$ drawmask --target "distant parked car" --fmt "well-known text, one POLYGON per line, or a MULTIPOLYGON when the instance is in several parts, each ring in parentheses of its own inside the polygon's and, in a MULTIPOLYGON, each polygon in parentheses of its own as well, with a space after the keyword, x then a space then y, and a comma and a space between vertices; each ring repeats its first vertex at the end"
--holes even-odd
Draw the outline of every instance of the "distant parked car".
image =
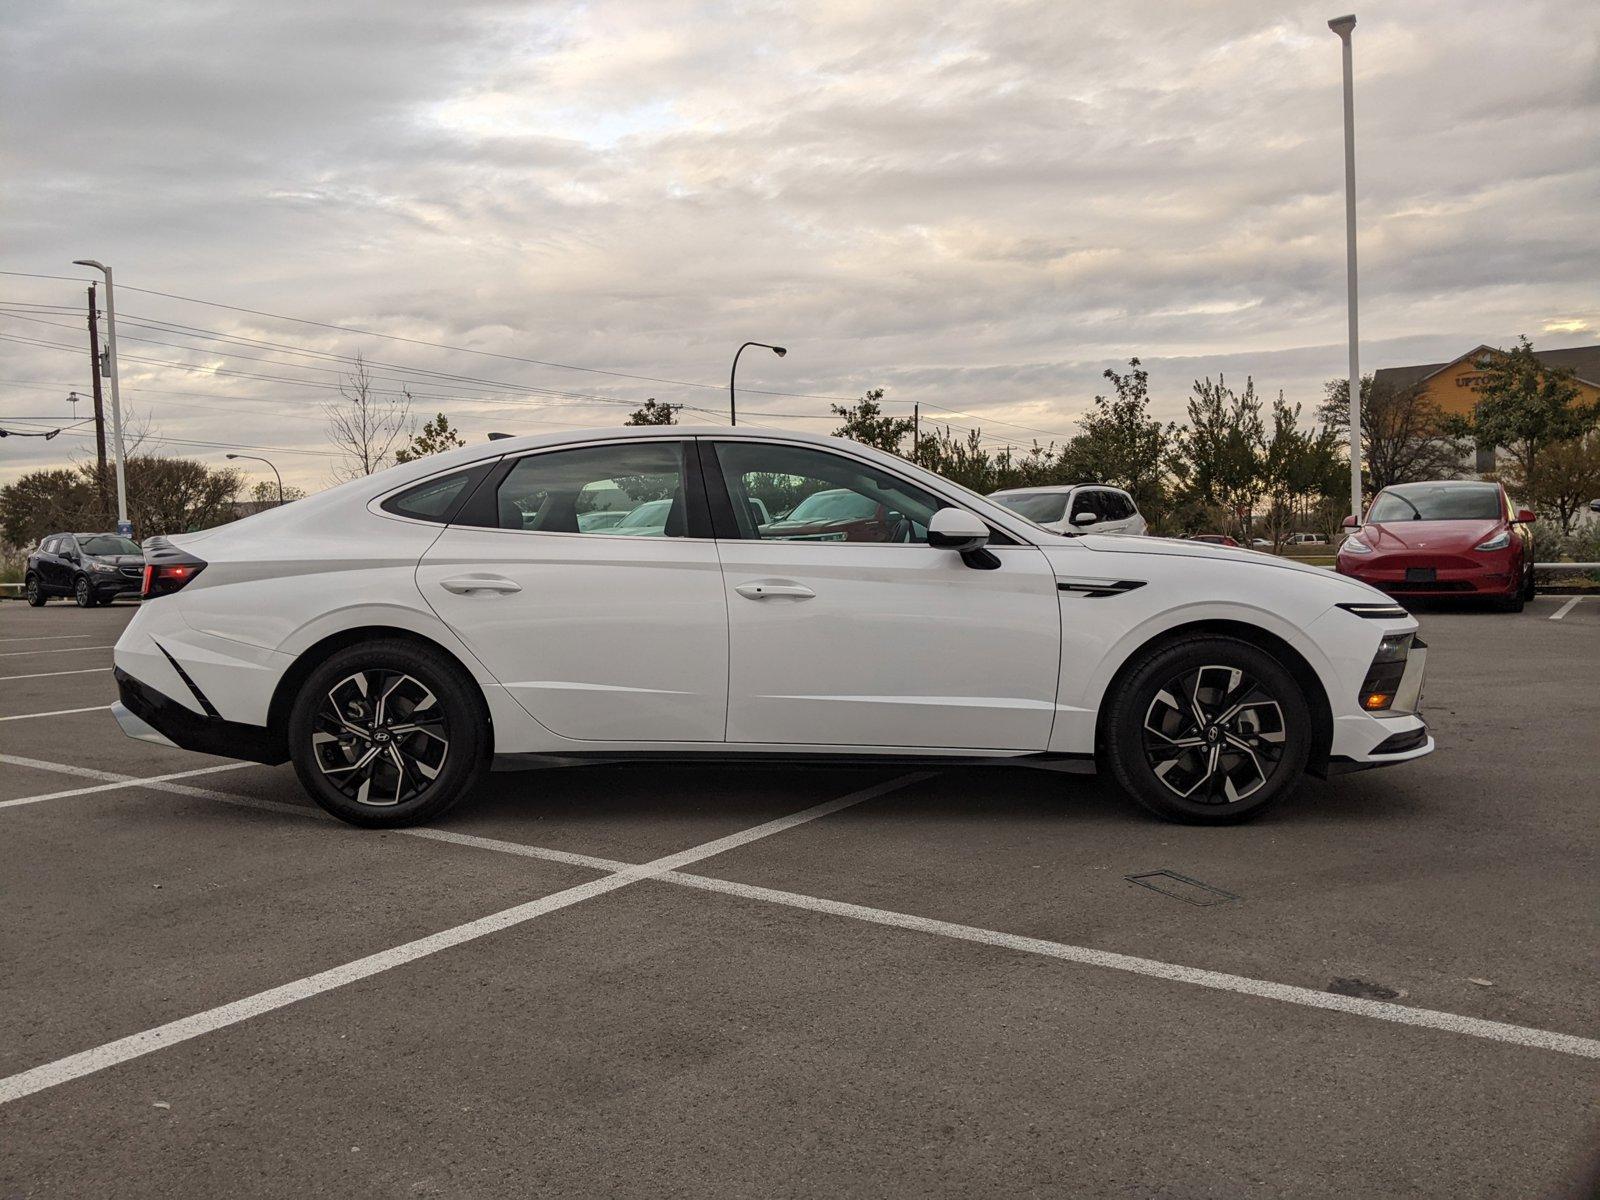
MULTIPOLYGON (((1503 487, 1499 483, 1456 480, 1395 485, 1380 492, 1369 508, 1365 524, 1345 540, 1337 555, 1337 572, 1396 595, 1457 595, 1489 598, 1505 611, 1520 611, 1534 593, 1534 560, 1530 528, 1534 512, 1514 509, 1503 487)), ((1346 528, 1355 528, 1355 517, 1348 517, 1346 528)))
POLYGON ((1590 510, 1600 515, 1600 498, 1590 500, 1589 506, 1590 510))
POLYGON ((1294 533, 1286 541, 1285 545, 1298 546, 1307 546, 1328 545, 1328 539, 1320 533, 1294 533))
POLYGON ((1048 530, 1069 535, 1079 533, 1144 535, 1149 527, 1133 499, 1125 490, 1100 484, 1082 484, 1009 489, 992 493, 990 499, 1048 530))
POLYGON ((1187 540, 1231 547, 1240 547, 1240 543, 1229 535, 1212 533, 1191 535, 1187 540))
POLYGON ((1254 549, 1270 551, 1274 549, 1273 543, 1270 539, 1266 539, 1257 537, 1250 539, 1250 547, 1254 549))
POLYGON ((144 559, 139 544, 113 533, 60 533, 45 538, 27 560, 24 583, 28 603, 35 607, 43 606, 51 596, 72 597, 81 608, 91 608, 125 594, 138 594, 142 586, 144 559))

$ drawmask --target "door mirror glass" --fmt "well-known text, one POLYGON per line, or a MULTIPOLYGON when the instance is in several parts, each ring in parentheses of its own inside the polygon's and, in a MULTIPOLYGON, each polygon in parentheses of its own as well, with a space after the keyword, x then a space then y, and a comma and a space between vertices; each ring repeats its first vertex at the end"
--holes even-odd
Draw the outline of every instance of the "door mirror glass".
POLYGON ((931 546, 965 553, 982 548, 989 540, 989 529, 986 523, 974 514, 958 508, 943 508, 934 513, 930 519, 927 529, 927 543, 931 546))

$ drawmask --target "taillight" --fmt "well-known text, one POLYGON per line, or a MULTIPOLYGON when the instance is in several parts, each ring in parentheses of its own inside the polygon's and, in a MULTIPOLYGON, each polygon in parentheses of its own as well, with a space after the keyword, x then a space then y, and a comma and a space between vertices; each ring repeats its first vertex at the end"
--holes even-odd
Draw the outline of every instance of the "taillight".
POLYGON ((141 599, 150 599, 174 593, 180 590, 202 571, 207 563, 173 546, 163 537, 148 539, 144 546, 146 558, 141 593, 141 599))

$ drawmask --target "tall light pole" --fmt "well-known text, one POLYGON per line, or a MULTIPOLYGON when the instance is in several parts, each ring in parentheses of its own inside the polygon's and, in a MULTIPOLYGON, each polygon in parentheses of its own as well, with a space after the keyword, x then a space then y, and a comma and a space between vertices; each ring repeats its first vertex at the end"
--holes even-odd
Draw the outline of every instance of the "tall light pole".
POLYGON ((744 348, 755 346, 772 350, 779 358, 786 355, 787 351, 785 347, 750 341, 747 341, 740 346, 735 355, 730 373, 730 425, 736 425, 736 406, 735 379, 738 362, 744 348))
POLYGON ((282 507, 285 502, 281 475, 275 465, 269 460, 263 457, 229 452, 225 456, 228 460, 245 459, 266 463, 272 469, 277 480, 278 500, 278 506, 282 507))
POLYGON ((131 537, 131 526, 128 518, 126 486, 125 452, 120 402, 117 346, 114 307, 113 273, 111 268, 95 260, 74 260, 74 265, 82 265, 102 271, 106 282, 107 320, 107 352, 110 368, 111 396, 119 533, 131 537))
POLYGON ((1351 511, 1358 523, 1362 515, 1361 456, 1361 415, 1357 289, 1357 247, 1356 234, 1352 35, 1357 18, 1352 14, 1329 20, 1328 27, 1340 37, 1342 45, 1347 257, 1349 433, 1350 439, 1351 511))

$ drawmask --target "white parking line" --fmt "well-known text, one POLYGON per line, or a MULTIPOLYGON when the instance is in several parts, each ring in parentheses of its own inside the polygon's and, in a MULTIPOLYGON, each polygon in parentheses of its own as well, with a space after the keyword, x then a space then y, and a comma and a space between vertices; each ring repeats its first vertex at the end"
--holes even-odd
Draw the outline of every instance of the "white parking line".
POLYGON ((1548 618, 1550 620, 1561 620, 1578 604, 1586 597, 1579 595, 1572 598, 1565 603, 1558 611, 1548 618))
POLYGON ((904 776, 710 842, 636 866, 630 866, 588 882, 217 1007, 0 1079, 0 1103, 9 1102, 349 984, 598 896, 795 827, 929 777, 917 774, 904 776))
POLYGON ((5 676, 0 676, 0 681, 9 681, 53 677, 63 675, 70 675, 103 672, 113 670, 109 667, 101 667, 99 668, 73 669, 61 671, 5 676))
POLYGON ((94 632, 66 635, 44 635, 17 637, 8 637, 0 638, 0 643, 28 642, 42 640, 66 640, 79 639, 94 636, 103 636, 103 631, 94 631, 94 632))
POLYGON ((144 778, 124 778, 85 787, 0 801, 0 809, 29 805, 45 801, 61 799, 125 788, 154 785, 190 777, 240 769, 257 764, 247 763, 228 763, 144 778))
MULTIPOLYGON (((1600 1040, 1455 1014, 1321 992, 1312 989, 986 929, 663 868, 641 878, 760 901, 1145 976, 1374 1019, 1589 1058, 1600 1058, 1600 1040)), ((398 834, 476 849, 609 871, 608 878, 659 867, 671 860, 662 858, 641 867, 621 861, 433 828, 415 827, 390 831, 398 834)), ((322 811, 166 781, 163 777, 81 789, 86 792, 143 784, 157 790, 287 815, 329 819, 322 811)), ((708 856, 797 824, 928 777, 924 775, 907 777, 753 829, 702 848, 708 856)), ((9 1098, 3 1090, 12 1080, 0 1080, 0 1104, 9 1098)))
POLYGON ((78 714, 108 710, 110 705, 99 705, 65 710, 57 710, 45 712, 0 716, 0 722, 78 714))
POLYGON ((26 656, 56 653, 75 653, 103 649, 115 649, 115 643, 67 648, 56 648, 37 650, 0 652, 0 657, 26 656))

